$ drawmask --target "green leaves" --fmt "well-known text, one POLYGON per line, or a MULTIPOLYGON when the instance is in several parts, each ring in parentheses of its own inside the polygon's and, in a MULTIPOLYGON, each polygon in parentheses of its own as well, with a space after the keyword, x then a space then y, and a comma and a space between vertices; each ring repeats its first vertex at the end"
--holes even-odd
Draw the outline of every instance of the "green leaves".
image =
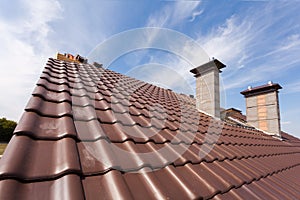
POLYGON ((17 124, 16 122, 11 120, 7 120, 6 118, 0 118, 0 142, 9 142, 9 141, 11 138, 13 134, 13 132, 17 124))

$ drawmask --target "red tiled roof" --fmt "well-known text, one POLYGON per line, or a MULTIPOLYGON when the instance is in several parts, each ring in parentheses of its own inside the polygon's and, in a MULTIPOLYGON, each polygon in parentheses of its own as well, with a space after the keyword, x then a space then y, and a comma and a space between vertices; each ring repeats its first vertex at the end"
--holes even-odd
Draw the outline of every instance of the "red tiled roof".
POLYGON ((258 131, 230 125, 216 120, 196 110, 191 99, 168 90, 101 68, 97 68, 92 65, 71 63, 50 59, 47 64, 10 142, 0 162, 0 199, 153 199, 193 199, 197 198, 232 199, 300 199, 300 140, 283 132, 284 141, 282 141, 258 131))
MULTIPOLYGON (((225 115, 225 117, 230 123, 232 120, 230 120, 230 116, 231 117, 237 120, 242 123, 246 123, 246 116, 242 114, 242 112, 241 111, 234 108, 229 108, 231 109, 227 109, 220 112, 224 115, 225 115)), ((235 123, 237 122, 233 121, 233 124, 237 124, 235 123)))

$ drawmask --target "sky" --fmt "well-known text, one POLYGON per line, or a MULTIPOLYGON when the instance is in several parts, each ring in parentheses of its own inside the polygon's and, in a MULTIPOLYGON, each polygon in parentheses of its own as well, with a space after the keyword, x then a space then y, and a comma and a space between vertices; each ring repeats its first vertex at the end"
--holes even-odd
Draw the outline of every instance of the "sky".
POLYGON ((203 64, 201 61, 214 57, 227 65, 221 74, 222 100, 222 106, 228 108, 235 107, 245 112, 245 98, 239 93, 250 85, 255 86, 265 84, 270 80, 279 84, 284 88, 279 92, 280 109, 282 130, 300 138, 300 126, 298 120, 300 109, 299 103, 300 97, 300 6, 299 1, 231 1, 214 0, 196 1, 140 1, 136 0, 122 1, 79 0, 75 1, 44 0, 40 1, 20 0, 0 0, 0 65, 1 69, 0 78, 0 116, 18 121, 27 103, 46 62, 49 57, 54 57, 57 52, 77 54, 87 57, 91 61, 96 61, 115 71, 171 89, 179 93, 193 94, 195 90, 195 79, 189 71, 193 66, 203 64), (117 54, 117 58, 108 63, 104 63, 109 53, 117 54), (193 59, 204 58, 196 64, 182 54, 187 55, 192 53, 193 59), (144 42, 138 32, 145 29, 148 31, 144 42), (103 49, 103 44, 109 44, 110 50, 103 49), (162 48, 166 43, 173 48, 169 49, 162 48), (162 38, 158 37, 167 32, 168 37, 162 38), (134 41, 142 40, 136 47, 134 41), (96 49, 102 45, 102 52, 96 49), (202 48, 194 48, 195 43, 202 48), (130 48, 125 53, 120 50, 130 48), (180 42, 178 38, 182 38, 184 42, 180 42), (129 33, 130 37, 125 36, 129 33))

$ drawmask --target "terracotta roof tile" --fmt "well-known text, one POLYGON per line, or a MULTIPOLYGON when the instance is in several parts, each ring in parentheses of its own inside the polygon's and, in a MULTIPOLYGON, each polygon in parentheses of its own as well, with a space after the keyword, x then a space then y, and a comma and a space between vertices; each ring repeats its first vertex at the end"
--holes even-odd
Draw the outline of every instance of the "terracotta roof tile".
POLYGON ((11 145, 7 147, 5 154, 1 160, 0 171, 0 178, 13 178, 21 180, 33 181, 35 180, 52 179, 66 173, 80 173, 80 164, 78 155, 77 150, 77 146, 75 140, 71 138, 64 138, 57 141, 47 140, 35 140, 30 138, 26 136, 14 136, 11 141, 11 145))
POLYGON ((299 199, 300 195, 300 140, 286 133, 282 133, 283 141, 279 140, 254 129, 233 126, 227 123, 216 120, 195 109, 195 99, 101 68, 97 68, 92 65, 71 63, 53 59, 49 59, 22 117, 16 128, 15 133, 0 162, 0 199, 93 199, 98 196, 107 199, 193 199, 197 198, 232 199, 299 199))
POLYGON ((0 181, 0 199, 22 199, 26 200, 39 199, 65 199, 80 200, 84 199, 84 192, 83 192, 81 180, 79 176, 72 174, 68 174, 70 175, 65 175, 57 179, 50 180, 46 180, 35 182, 20 182, 16 180, 12 179, 7 179, 0 181), (65 191, 63 193, 57 191, 65 191))

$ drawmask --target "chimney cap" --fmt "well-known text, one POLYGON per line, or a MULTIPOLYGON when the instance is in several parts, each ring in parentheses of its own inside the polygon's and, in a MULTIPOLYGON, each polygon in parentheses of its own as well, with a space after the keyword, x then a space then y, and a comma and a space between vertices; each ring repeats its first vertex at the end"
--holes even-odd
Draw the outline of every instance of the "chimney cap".
POLYGON ((241 92, 240 93, 246 97, 259 95, 260 94, 267 93, 275 91, 277 91, 282 88, 278 83, 274 83, 270 81, 267 84, 255 87, 247 87, 249 88, 241 92))
POLYGON ((214 66, 216 66, 219 71, 220 71, 220 69, 224 68, 227 66, 218 60, 214 58, 214 59, 206 63, 195 68, 189 71, 194 74, 195 74, 195 76, 201 75, 199 74, 203 71, 205 71, 210 68, 214 66))

